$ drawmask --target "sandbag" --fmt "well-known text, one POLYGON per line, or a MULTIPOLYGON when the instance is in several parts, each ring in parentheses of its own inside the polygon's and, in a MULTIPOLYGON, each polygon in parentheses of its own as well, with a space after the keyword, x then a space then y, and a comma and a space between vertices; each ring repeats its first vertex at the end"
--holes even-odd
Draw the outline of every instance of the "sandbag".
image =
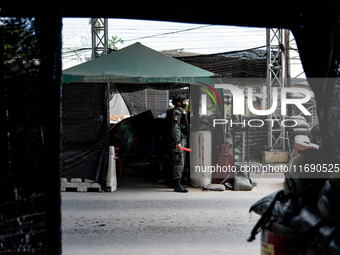
POLYGON ((252 186, 249 179, 245 177, 235 176, 234 179, 234 190, 237 190, 248 191, 252 190, 253 187, 252 186))
POLYGON ((301 115, 293 115, 295 116, 291 116, 288 118, 298 120, 302 120, 306 121, 305 117, 301 115))
POLYGON ((299 119, 295 119, 297 125, 296 128, 307 128, 308 130, 309 126, 308 123, 304 120, 299 119))
POLYGON ((225 191, 226 189, 225 185, 221 184, 210 184, 206 185, 203 189, 203 190, 218 191, 225 191))
POLYGON ((310 206, 306 206, 302 208, 301 208, 300 212, 290 220, 290 226, 302 234, 306 233, 314 228, 321 222, 322 218, 316 208, 314 208, 310 206))
POLYGON ((274 192, 266 196, 259 200, 251 206, 249 212, 253 212, 252 211, 260 215, 264 215, 263 214, 268 208, 271 203, 272 203, 278 192, 280 192, 280 190, 275 192, 274 192))
POLYGON ((293 134, 294 136, 299 135, 307 135, 309 131, 308 130, 307 128, 293 128, 293 134))

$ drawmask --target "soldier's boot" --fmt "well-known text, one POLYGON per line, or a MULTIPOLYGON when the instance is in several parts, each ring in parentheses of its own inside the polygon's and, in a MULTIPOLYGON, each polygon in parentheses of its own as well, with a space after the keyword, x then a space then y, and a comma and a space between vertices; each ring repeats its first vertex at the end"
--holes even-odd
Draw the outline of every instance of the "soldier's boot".
MULTIPOLYGON (((175 180, 173 179, 169 187, 172 188, 176 187, 175 186, 175 180)), ((181 183, 181 186, 186 189, 188 187, 186 185, 181 183)))
POLYGON ((187 193, 189 191, 181 185, 180 180, 181 179, 177 178, 175 179, 174 180, 174 191, 177 192, 187 193))

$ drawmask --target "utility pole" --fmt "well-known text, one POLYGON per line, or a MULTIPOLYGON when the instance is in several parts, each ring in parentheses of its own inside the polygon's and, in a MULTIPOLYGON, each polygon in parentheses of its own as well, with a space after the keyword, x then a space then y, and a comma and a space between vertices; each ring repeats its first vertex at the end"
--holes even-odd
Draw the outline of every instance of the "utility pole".
POLYGON ((94 59, 99 57, 104 54, 107 54, 108 46, 108 22, 107 18, 91 18, 91 23, 92 43, 92 59, 94 59))
MULTIPOLYGON (((286 38, 287 34, 286 30, 282 29, 272 28, 267 28, 266 32, 267 52, 267 106, 268 110, 273 104, 272 97, 272 88, 277 87, 281 88, 285 87, 287 74, 286 71, 286 58, 287 42, 286 38)), ((277 111, 267 117, 273 120, 270 122, 275 124, 274 125, 268 124, 268 150, 272 151, 273 150, 285 151, 285 128, 283 125, 279 124, 284 120, 284 116, 281 115, 280 103, 278 101, 277 111)))

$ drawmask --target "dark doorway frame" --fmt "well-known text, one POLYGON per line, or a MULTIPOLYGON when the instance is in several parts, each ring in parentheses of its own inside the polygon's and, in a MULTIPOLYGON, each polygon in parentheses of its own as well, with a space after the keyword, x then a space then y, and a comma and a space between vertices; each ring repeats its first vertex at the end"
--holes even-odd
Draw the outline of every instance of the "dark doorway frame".
POLYGON ((284 2, 240 0, 226 3, 225 8, 218 8, 220 2, 212 2, 208 5, 186 3, 166 2, 147 3, 141 2, 130 4, 105 3, 105 8, 95 8, 90 4, 77 4, 72 2, 44 3, 44 4, 28 2, 18 4, 11 1, 0 4, 0 16, 5 17, 35 17, 40 20, 39 31, 39 42, 42 53, 41 66, 38 77, 40 83, 33 92, 38 97, 32 97, 32 104, 37 106, 30 111, 30 123, 14 114, 20 105, 16 100, 32 92, 29 87, 21 86, 22 89, 12 93, 12 86, 24 85, 27 80, 19 80, 10 83, 5 76, 1 49, 0 83, 1 87, 1 146, 5 156, 1 158, 1 179, 3 184, 0 189, 1 198, 0 205, 1 226, 0 236, 3 247, 0 253, 23 254, 18 247, 24 239, 26 247, 26 254, 61 254, 60 170, 60 157, 62 133, 61 124, 61 102, 62 98, 61 85, 61 41, 62 17, 94 17, 129 18, 186 22, 216 24, 289 28, 293 33, 297 42, 305 72, 308 78, 319 77, 318 81, 311 80, 310 84, 316 96, 321 132, 321 146, 340 159, 340 131, 328 121, 336 115, 340 102, 329 100, 332 96, 335 82, 328 78, 337 78, 339 74, 340 53, 339 34, 339 2, 318 0, 313 2, 288 0, 284 2), (30 133, 23 127, 27 124, 43 127, 41 132, 44 142, 40 144, 30 137, 30 133), (29 159, 32 163, 29 167, 24 165, 18 151, 37 150, 29 159), (30 219, 21 224, 16 223, 18 218, 30 219), (38 109, 48 109, 48 114, 43 114, 38 109), (18 135, 21 139, 12 139, 18 135), (11 213, 14 209, 15 215, 11 213))

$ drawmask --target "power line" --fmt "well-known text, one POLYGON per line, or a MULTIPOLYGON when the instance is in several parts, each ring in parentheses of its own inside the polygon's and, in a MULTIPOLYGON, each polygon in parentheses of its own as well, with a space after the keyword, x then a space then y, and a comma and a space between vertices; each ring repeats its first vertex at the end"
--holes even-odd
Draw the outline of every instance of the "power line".
POLYGON ((188 31, 200 29, 205 27, 216 26, 212 24, 208 25, 204 25, 199 27, 192 28, 170 32, 158 34, 147 36, 136 38, 135 39, 123 40, 126 42, 130 41, 134 41, 143 39, 152 38, 154 37, 166 35, 179 33, 183 32, 187 32, 188 31))

